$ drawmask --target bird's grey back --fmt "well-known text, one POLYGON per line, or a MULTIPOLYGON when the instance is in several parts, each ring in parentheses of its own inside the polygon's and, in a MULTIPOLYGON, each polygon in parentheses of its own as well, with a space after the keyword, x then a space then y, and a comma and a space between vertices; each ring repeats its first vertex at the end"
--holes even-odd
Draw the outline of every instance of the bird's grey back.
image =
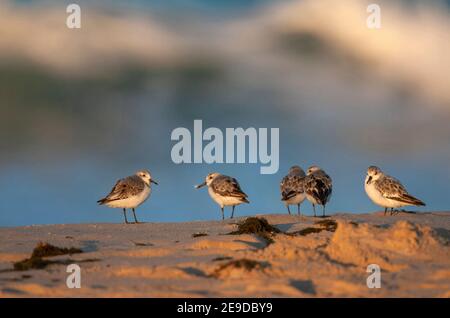
POLYGON ((119 200, 126 199, 133 196, 137 195, 142 192, 145 188, 146 184, 141 178, 136 175, 134 175, 118 180, 116 184, 106 198, 109 201, 119 200))
POLYGON ((298 194, 303 194, 304 190, 305 176, 298 175, 294 174, 289 174, 283 178, 280 184, 280 189, 282 197, 282 200, 287 200, 297 195, 298 194))
POLYGON ((408 193, 404 186, 402 185, 400 181, 393 177, 386 175, 382 176, 382 177, 375 181, 375 186, 378 191, 385 197, 395 197, 401 195, 407 194, 408 193))
POLYGON ((236 179, 228 176, 222 175, 215 177, 211 184, 211 187, 215 193, 224 196, 242 197, 244 198, 248 196, 241 189, 239 184, 236 179))
POLYGON ((305 192, 314 197, 323 204, 327 202, 332 193, 332 180, 330 176, 322 170, 318 170, 320 171, 316 171, 305 178, 305 192))

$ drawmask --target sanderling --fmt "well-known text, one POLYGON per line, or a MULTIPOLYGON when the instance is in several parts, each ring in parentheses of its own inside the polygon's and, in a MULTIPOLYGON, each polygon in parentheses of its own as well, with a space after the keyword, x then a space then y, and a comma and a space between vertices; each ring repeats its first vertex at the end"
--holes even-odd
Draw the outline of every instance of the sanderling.
POLYGON ((195 186, 198 189, 204 186, 208 186, 208 192, 211 197, 221 208, 222 216, 222 220, 224 220, 224 206, 232 206, 232 211, 231 218, 235 217, 234 216, 234 210, 236 206, 242 203, 250 203, 247 199, 247 195, 242 191, 238 182, 236 179, 228 176, 222 175, 219 173, 209 173, 202 184, 195 186))
POLYGON ((128 224, 126 213, 126 209, 132 209, 134 217, 136 223, 138 223, 135 212, 135 208, 145 202, 150 195, 151 191, 150 183, 159 184, 153 180, 149 172, 145 170, 137 171, 135 175, 127 177, 118 181, 117 182, 109 194, 104 198, 96 202, 101 205, 105 205, 112 208, 122 208, 126 224, 128 224))
POLYGON ((367 175, 365 181, 365 190, 370 199, 376 204, 385 208, 385 216, 389 207, 391 210, 391 216, 395 208, 406 206, 425 206, 425 203, 409 194, 403 185, 396 179, 383 173, 380 168, 374 166, 370 166, 367 171, 367 175))
POLYGON ((307 171, 307 175, 304 182, 305 184, 305 188, 306 198, 312 203, 314 211, 314 216, 316 216, 316 212, 315 207, 316 204, 322 205, 323 209, 323 216, 325 216, 325 207, 326 203, 330 200, 332 192, 332 181, 330 177, 323 170, 317 166, 311 166, 307 171))
POLYGON ((285 204, 288 210, 288 213, 291 214, 290 210, 289 205, 297 205, 298 215, 301 215, 300 208, 301 203, 305 200, 306 196, 304 189, 305 172, 301 167, 297 166, 292 166, 289 171, 287 175, 283 178, 280 184, 281 199, 285 204))

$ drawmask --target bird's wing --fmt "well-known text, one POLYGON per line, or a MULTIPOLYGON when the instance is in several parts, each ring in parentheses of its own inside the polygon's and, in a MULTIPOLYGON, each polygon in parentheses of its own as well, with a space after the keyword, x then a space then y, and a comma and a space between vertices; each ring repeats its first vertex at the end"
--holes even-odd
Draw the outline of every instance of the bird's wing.
POLYGON ((332 193, 332 181, 330 177, 326 174, 312 174, 305 179, 305 189, 306 193, 315 198, 319 202, 325 204, 332 193))
POLYGON ((100 203, 104 203, 112 201, 120 200, 125 199, 138 194, 144 190, 145 185, 143 181, 139 177, 135 176, 131 176, 123 179, 119 179, 109 194, 103 199, 98 201, 100 203))
POLYGON ((301 194, 304 193, 304 182, 305 178, 304 177, 296 176, 290 176, 288 175, 283 178, 280 184, 280 188, 281 192, 282 200, 287 200, 297 195, 297 194, 301 194))
POLYGON ((234 178, 229 177, 225 176, 219 176, 221 177, 217 177, 212 183, 211 186, 215 192, 222 196, 238 197, 243 198, 247 198, 247 196, 242 190, 237 180, 234 178))
POLYGON ((401 202, 408 204, 417 205, 426 205, 422 201, 410 195, 400 181, 390 176, 386 176, 376 182, 375 184, 377 189, 385 198, 401 202))
POLYGON ((408 194, 405 188, 401 183, 400 181, 392 177, 386 176, 385 176, 376 181, 375 183, 376 189, 381 193, 383 197, 388 198, 393 198, 398 197, 404 194, 408 194))

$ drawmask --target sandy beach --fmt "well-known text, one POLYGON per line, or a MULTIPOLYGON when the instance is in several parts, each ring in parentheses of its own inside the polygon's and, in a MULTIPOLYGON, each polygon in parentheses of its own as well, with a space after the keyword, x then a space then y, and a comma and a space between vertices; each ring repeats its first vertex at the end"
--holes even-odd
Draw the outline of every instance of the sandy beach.
POLYGON ((106 224, 69 224, 0 228, 0 297, 450 297, 450 212, 402 213, 392 216, 383 216, 382 212, 367 214, 337 214, 327 218, 300 217, 280 214, 260 215, 278 229, 280 233, 230 235, 246 217, 223 221, 199 221, 184 223, 106 224), (56 262, 40 269, 14 270, 14 263, 29 257, 39 241, 60 247, 81 249, 82 253, 44 258, 56 262), (66 285, 66 266, 73 263, 81 266, 81 289, 69 289, 66 285), (378 264, 381 269, 381 288, 369 289, 365 282, 369 275, 366 271, 368 264, 378 264))

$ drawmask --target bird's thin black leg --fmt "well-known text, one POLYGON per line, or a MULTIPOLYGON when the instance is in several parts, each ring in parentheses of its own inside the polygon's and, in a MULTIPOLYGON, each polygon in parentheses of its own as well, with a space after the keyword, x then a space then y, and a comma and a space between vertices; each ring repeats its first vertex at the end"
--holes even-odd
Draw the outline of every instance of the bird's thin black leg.
POLYGON ((234 215, 235 206, 233 204, 232 209, 231 219, 233 219, 234 215))
POLYGON ((221 207, 222 219, 223 221, 224 219, 224 207, 221 207))
POLYGON ((127 221, 126 210, 127 209, 123 208, 123 212, 125 220, 125 223, 128 224, 130 223, 127 221))
POLYGON ((300 205, 301 204, 297 204, 298 210, 298 215, 301 216, 300 205))
POLYGON ((323 205, 323 217, 325 217, 325 205, 323 205))
POLYGON ((132 209, 135 221, 136 225, 137 224, 139 223, 136 217, 135 210, 135 208, 132 209))
POLYGON ((386 207, 385 206, 384 215, 388 214, 387 213, 388 208, 386 207))
POLYGON ((314 217, 316 217, 316 213, 315 204, 313 204, 314 217))
POLYGON ((287 209, 290 216, 291 214, 291 213, 289 205, 287 205, 287 209))

